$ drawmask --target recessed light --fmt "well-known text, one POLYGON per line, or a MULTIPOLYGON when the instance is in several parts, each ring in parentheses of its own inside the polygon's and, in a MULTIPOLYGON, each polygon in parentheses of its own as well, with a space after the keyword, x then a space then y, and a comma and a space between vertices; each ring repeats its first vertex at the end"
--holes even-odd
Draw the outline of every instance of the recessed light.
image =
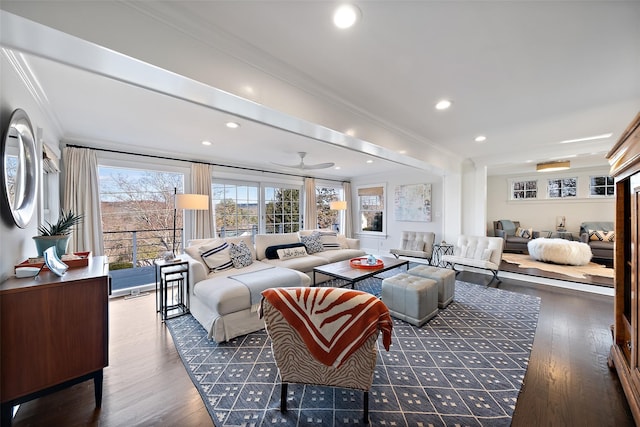
POLYGON ((211 144, 213 143, 207 140, 203 140, 205 141, 202 141, 202 145, 209 146, 213 145, 211 144))
POLYGON ((226 123, 226 126, 229 128, 235 129, 240 127, 240 124, 236 123, 238 122, 233 122, 231 121, 226 123))
POLYGON ((341 29, 351 28, 357 21, 360 15, 360 10, 356 6, 349 4, 345 4, 338 7, 335 11, 333 17, 333 21, 335 26, 341 29))
POLYGON ((334 170, 335 168, 335 170, 339 170, 342 168, 339 166, 335 166, 334 170))
POLYGON ((485 137, 487 136, 480 135, 476 137, 475 137, 474 141, 477 142, 485 142, 487 138, 485 137))
POLYGON ((400 154, 406 154, 407 152, 407 150, 401 150, 397 152, 400 154))
POLYGON ((452 104, 453 103, 449 100, 443 99, 445 100, 440 100, 435 106, 436 109, 439 110, 445 110, 449 108, 452 104))
POLYGON ((597 135, 593 136, 575 139, 568 140, 564 140, 559 143, 563 143, 561 144, 579 142, 589 141, 608 138, 612 136, 612 133, 607 133, 605 134, 597 135))
POLYGON ((366 163, 371 164, 373 163, 373 160, 370 159, 366 161, 366 163))

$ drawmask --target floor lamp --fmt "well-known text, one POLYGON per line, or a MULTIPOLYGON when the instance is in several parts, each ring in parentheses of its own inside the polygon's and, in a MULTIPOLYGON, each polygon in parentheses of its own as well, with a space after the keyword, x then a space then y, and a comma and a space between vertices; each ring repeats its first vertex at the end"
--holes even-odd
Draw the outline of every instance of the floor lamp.
POLYGON ((174 197, 175 201, 174 210, 173 237, 173 255, 176 256, 176 249, 175 245, 176 241, 176 226, 177 210, 209 210, 209 196, 200 194, 177 194, 177 188, 174 188, 174 197))
MULTIPOLYGON (((347 203, 346 201, 334 200, 329 203, 330 210, 342 211, 346 211, 347 207, 347 203)), ((338 214, 341 215, 341 213, 338 214)))

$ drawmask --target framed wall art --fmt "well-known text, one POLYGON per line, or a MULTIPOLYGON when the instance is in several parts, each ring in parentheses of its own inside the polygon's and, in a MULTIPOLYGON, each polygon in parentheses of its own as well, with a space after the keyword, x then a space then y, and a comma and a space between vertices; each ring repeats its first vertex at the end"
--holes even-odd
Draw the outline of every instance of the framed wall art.
POLYGON ((411 185, 400 185, 395 187, 394 198, 394 214, 397 221, 431 222, 432 218, 431 200, 432 196, 431 184, 413 184, 411 185))

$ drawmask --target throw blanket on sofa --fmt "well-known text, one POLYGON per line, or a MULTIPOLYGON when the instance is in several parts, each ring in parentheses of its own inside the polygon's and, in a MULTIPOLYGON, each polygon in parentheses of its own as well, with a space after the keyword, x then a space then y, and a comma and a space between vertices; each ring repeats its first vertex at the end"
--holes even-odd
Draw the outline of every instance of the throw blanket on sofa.
POLYGON ((251 311, 256 313, 259 308, 261 300, 261 293, 266 289, 276 287, 289 287, 302 285, 302 280, 299 274, 295 271, 290 269, 279 267, 272 267, 266 269, 237 275, 229 276, 229 278, 236 280, 245 285, 248 289, 250 293, 251 311))
POLYGON ((383 335, 384 348, 388 351, 391 343, 392 322, 388 309, 381 300, 369 293, 339 288, 323 287, 321 288, 297 288, 293 289, 277 288, 265 290, 262 294, 267 301, 282 313, 283 317, 295 328, 313 356, 322 363, 328 366, 338 367, 373 334, 380 330, 383 335))

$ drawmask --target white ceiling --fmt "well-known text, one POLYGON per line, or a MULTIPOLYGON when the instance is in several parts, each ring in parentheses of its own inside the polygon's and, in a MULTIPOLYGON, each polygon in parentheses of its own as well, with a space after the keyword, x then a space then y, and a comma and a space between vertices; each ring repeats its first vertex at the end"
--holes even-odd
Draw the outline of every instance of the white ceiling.
MULTIPOLYGON (((118 71, 83 50, 70 51, 61 45, 32 46, 18 48, 47 101, 46 105, 64 141, 282 171, 269 162, 298 163, 297 151, 308 151, 306 163, 335 162, 341 170, 325 169, 314 174, 321 177, 342 178, 393 171, 399 162, 440 171, 467 158, 494 173, 532 172, 537 161, 570 157, 573 167, 606 166, 605 155, 640 108, 640 2, 586 1, 513 1, 509 2, 355 1, 362 14, 359 24, 348 30, 338 30, 330 24, 334 1, 199 1, 115 2, 1 1, 0 8, 170 71, 163 74, 164 89, 151 91, 143 79, 132 84, 130 71, 115 80, 118 71), (612 132, 611 138, 583 143, 558 144, 562 141, 612 132), (198 102, 184 94, 192 81, 204 83, 198 102), (449 111, 435 111, 434 104, 444 97, 454 101, 449 111), (233 131, 223 124, 233 117, 243 126, 233 131), (479 134, 488 136, 485 144, 472 141, 479 134), (204 138, 214 142, 209 148, 199 144, 204 138), (220 88, 226 95, 206 87, 220 88), (230 94, 246 99, 236 101, 230 94)), ((4 32, 0 43, 15 50, 11 36, 4 32)), ((121 66, 135 68, 125 61, 121 66)))

